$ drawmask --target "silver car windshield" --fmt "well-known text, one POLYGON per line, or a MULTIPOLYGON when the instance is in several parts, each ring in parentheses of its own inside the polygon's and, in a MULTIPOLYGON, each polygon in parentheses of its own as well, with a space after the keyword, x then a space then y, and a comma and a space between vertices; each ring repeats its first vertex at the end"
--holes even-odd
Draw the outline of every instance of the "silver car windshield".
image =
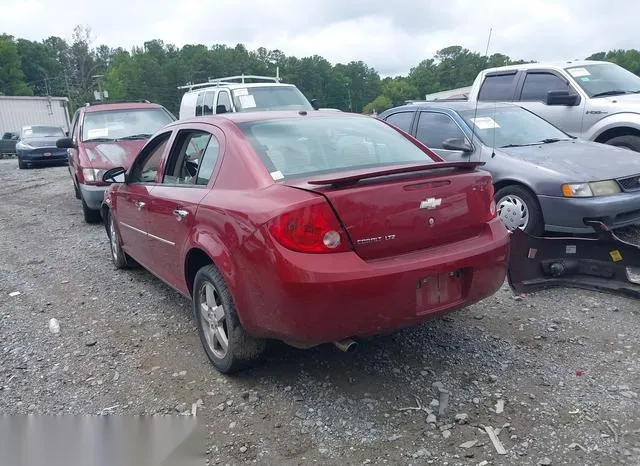
POLYGON ((635 93, 640 93, 640 77, 621 67, 612 63, 599 63, 567 68, 565 69, 574 80, 584 91, 590 98, 635 93))
POLYGON ((490 107, 474 110, 472 109, 458 112, 471 130, 475 130, 475 137, 479 138, 484 145, 492 147, 511 147, 537 144, 571 139, 571 137, 540 117, 520 107, 515 106, 503 107, 490 107))

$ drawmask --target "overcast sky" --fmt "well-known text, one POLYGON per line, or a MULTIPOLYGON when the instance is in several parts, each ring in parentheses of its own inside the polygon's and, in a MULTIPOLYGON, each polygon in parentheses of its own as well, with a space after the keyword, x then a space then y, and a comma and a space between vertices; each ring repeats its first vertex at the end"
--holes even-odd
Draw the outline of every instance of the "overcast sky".
POLYGON ((264 47, 300 57, 319 54, 333 63, 362 60, 384 75, 406 74, 411 67, 448 45, 460 45, 484 54, 490 27, 493 31, 489 53, 502 52, 514 58, 547 60, 584 58, 594 52, 620 48, 640 48, 637 22, 640 17, 640 0, 294 0, 88 0, 5 0, 0 17, 0 32, 37 41, 52 35, 70 39, 75 24, 91 26, 96 43, 129 48, 151 39, 159 39, 180 46, 189 43, 245 45, 250 49, 264 47))

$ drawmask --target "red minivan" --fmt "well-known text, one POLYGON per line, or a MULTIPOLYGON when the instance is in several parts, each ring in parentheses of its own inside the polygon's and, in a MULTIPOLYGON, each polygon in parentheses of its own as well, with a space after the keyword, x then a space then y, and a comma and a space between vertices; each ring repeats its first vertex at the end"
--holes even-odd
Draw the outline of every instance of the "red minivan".
POLYGON ((147 101, 136 102, 100 103, 93 105, 87 104, 75 112, 69 137, 58 139, 56 147, 68 149, 68 167, 74 185, 75 197, 81 200, 84 218, 87 223, 95 223, 101 220, 100 207, 104 198, 104 191, 109 184, 102 182, 102 174, 108 169, 121 166, 128 167, 150 136, 162 127, 176 119, 164 106, 147 101))

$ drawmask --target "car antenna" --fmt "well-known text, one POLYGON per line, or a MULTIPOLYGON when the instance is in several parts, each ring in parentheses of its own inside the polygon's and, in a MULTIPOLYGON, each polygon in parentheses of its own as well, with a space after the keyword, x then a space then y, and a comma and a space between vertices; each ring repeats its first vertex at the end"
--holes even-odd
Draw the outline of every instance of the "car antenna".
MULTIPOLYGON (((479 98, 479 91, 476 97, 476 101, 473 120, 472 131, 471 145, 473 148, 473 142, 475 134, 476 128, 476 121, 478 108, 479 98)), ((489 34, 486 47, 485 54, 485 59, 488 67, 488 53, 492 32, 492 28, 490 28, 489 34)), ((480 159, 477 161, 482 161, 480 160, 481 154, 481 150, 478 157, 480 159)), ((492 158, 493 156, 495 154, 492 154, 492 158)))

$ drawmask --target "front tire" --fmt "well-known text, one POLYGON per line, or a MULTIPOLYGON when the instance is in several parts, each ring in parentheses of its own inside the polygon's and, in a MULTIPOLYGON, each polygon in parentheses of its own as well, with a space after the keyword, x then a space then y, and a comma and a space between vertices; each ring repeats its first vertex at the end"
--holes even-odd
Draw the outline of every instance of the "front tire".
POLYGON ((102 218, 99 210, 90 209, 82 197, 81 196, 82 207, 84 219, 86 223, 90 224, 94 224, 100 222, 102 218))
POLYGON ((541 236, 544 232, 544 222, 542 212, 538 202, 534 195, 524 187, 516 185, 510 185, 502 188, 495 194, 495 198, 498 215, 507 229, 514 231, 517 227, 534 236, 541 236))
POLYGON ((605 142, 606 144, 628 149, 636 152, 640 152, 640 136, 634 135, 624 135, 616 137, 610 139, 605 142))
POLYGON ((241 326, 231 294, 222 276, 216 267, 209 265, 201 268, 196 275, 193 288, 193 308, 200 339, 208 358, 218 371, 227 374, 233 373, 248 367, 257 361, 265 350, 266 341, 249 336, 241 326))
POLYGON ((22 159, 18 157, 18 165, 19 169, 28 169, 27 164, 24 163, 22 159))
POLYGON ((122 249, 121 245, 121 241, 114 217, 113 215, 109 214, 108 217, 108 233, 110 245, 112 261, 117 269, 122 269, 130 267, 127 255, 122 249))

